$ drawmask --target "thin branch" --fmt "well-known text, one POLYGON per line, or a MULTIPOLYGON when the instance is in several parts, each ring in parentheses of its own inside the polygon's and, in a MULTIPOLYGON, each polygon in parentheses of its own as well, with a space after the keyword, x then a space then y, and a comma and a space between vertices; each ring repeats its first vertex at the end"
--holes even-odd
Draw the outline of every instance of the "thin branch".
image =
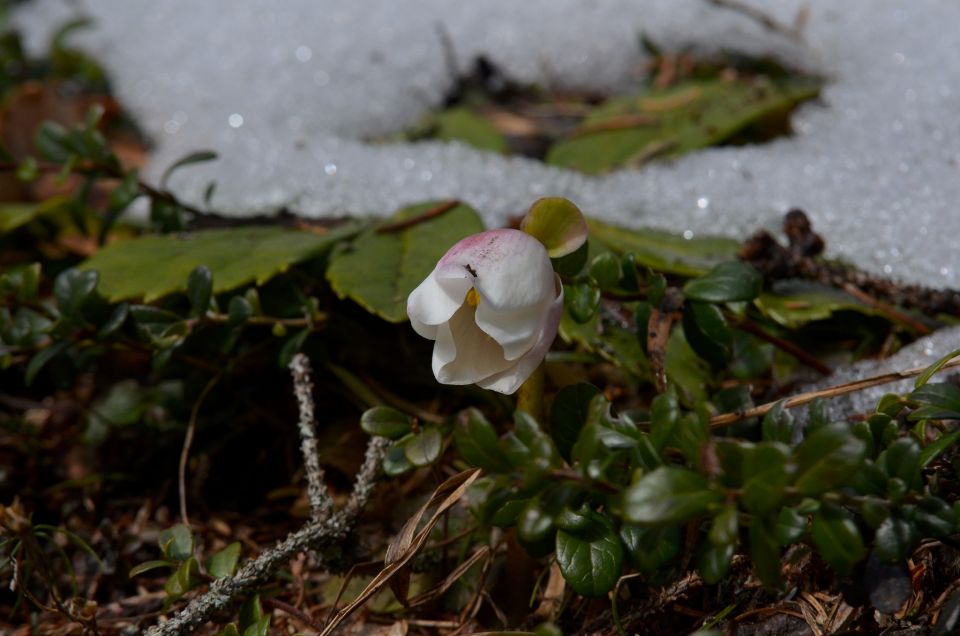
POLYGON ((303 455, 308 487, 308 496, 311 508, 311 518, 315 523, 331 515, 333 504, 324 482, 324 472, 319 462, 316 434, 315 408, 312 394, 311 367, 308 359, 303 353, 297 353, 288 366, 293 376, 294 392, 299 406, 299 417, 298 426, 301 439, 301 451, 303 455))
POLYGON ((802 40, 802 36, 800 30, 781 23, 759 9, 739 0, 706 0, 711 4, 717 7, 724 8, 741 14, 755 21, 768 30, 778 33, 794 40, 802 40))
MULTIPOLYGON (((904 370, 882 374, 829 387, 825 389, 798 394, 782 400, 783 408, 793 408, 807 404, 819 398, 831 398, 860 391, 869 388, 920 375, 927 370, 928 366, 922 366, 904 370)), ((775 401, 745 410, 711 416, 710 423, 711 428, 723 427, 748 418, 763 416, 781 401, 775 401)), ((960 359, 956 359, 942 366, 941 370, 960 366, 960 359)))
POLYGON ((730 312, 724 312, 725 316, 739 328, 762 340, 771 344, 794 357, 803 364, 814 369, 823 375, 829 375, 832 371, 829 366, 822 362, 802 348, 790 342, 769 333, 758 325, 747 319, 737 317, 730 312))
POLYGON ((347 504, 340 510, 319 522, 312 521, 251 561, 247 562, 233 577, 220 578, 213 582, 207 592, 196 598, 169 620, 146 631, 147 636, 185 636, 213 618, 216 613, 230 607, 265 583, 298 553, 316 549, 344 539, 353 526, 358 515, 372 494, 382 459, 390 442, 386 438, 372 438, 368 445, 364 461, 355 481, 353 492, 347 504))
POLYGON ((200 408, 212 389, 223 375, 218 372, 206 385, 197 399, 191 411, 191 415, 185 436, 179 462, 178 475, 178 481, 180 504, 180 513, 182 522, 186 525, 190 525, 187 510, 186 473, 188 461, 200 408))
POLYGON ((379 234, 397 232, 408 228, 446 213, 461 204, 459 200, 450 200, 431 208, 419 215, 406 219, 378 227, 375 232, 379 234))

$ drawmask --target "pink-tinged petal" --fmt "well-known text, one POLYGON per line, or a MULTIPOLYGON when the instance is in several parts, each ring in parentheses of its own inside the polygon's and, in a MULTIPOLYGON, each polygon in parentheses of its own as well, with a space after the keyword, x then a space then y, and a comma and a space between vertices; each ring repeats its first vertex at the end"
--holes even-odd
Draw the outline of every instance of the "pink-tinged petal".
POLYGON ((432 339, 436 338, 436 326, 448 321, 461 306, 472 284, 468 277, 439 277, 436 268, 419 286, 410 293, 407 300, 407 312, 412 326, 417 333, 424 337, 432 339))
POLYGON ((465 304, 454 315, 449 322, 439 327, 437 331, 437 341, 434 348, 433 367, 437 380, 444 384, 471 384, 509 368, 513 363, 504 358, 502 348, 491 338, 477 327, 474 318, 474 308, 465 304), (456 357, 450 359, 451 350, 456 357))
POLYGON ((510 229, 485 232, 489 235, 487 244, 475 253, 475 262, 472 266, 477 275, 474 285, 481 297, 481 305, 486 304, 492 312, 512 312, 542 305, 555 297, 553 282, 554 273, 547 252, 541 243, 526 233, 510 229))
POLYGON ((476 382, 478 386, 505 394, 513 394, 533 372, 546 356, 556 336, 563 309, 563 289, 559 277, 555 275, 555 284, 558 291, 557 297, 552 303, 546 316, 536 344, 509 368, 476 382))

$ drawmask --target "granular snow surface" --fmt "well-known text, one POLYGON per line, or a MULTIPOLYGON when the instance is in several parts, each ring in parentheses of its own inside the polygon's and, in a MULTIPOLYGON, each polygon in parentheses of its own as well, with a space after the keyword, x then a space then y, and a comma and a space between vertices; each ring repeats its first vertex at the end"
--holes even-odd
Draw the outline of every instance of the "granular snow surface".
MULTIPOLYGON (((760 227, 777 228, 786 209, 803 207, 828 242, 828 252, 875 273, 937 287, 960 287, 957 241, 960 236, 960 3, 943 0, 771 0, 754 5, 786 25, 806 12, 801 42, 767 29, 741 14, 698 0, 488 0, 481 2, 366 0, 352 3, 327 0, 73 0, 33 0, 15 15, 32 51, 41 52, 54 28, 80 13, 96 24, 74 39, 105 65, 118 96, 153 142, 148 178, 156 179, 174 160, 202 148, 219 152, 217 162, 178 170, 170 185, 179 197, 201 207, 209 182, 217 182, 211 208, 236 216, 287 209, 304 216, 387 215, 402 205, 431 198, 459 198, 478 208, 489 226, 500 225, 542 195, 569 196, 588 214, 629 226, 744 237, 760 227), (455 143, 368 145, 363 139, 401 130, 437 106, 452 83, 440 32, 450 37, 461 72, 484 54, 514 79, 557 88, 624 92, 635 86, 645 57, 637 43, 643 33, 666 50, 729 51, 773 55, 788 64, 829 78, 820 101, 802 106, 793 116, 794 136, 761 145, 709 149, 675 161, 595 178, 546 166, 533 160, 492 155, 455 143)), ((901 368, 929 361, 960 345, 960 330, 941 331, 886 362, 882 368, 901 368)), ((864 392, 845 407, 863 411, 877 396, 864 392)), ((870 363, 838 372, 845 378, 877 371, 870 363)))

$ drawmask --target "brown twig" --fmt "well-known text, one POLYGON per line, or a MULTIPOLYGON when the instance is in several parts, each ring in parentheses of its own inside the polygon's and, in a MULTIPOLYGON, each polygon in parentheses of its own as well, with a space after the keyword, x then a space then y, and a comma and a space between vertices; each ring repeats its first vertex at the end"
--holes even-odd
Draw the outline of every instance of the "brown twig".
POLYGON ((188 424, 180 457, 178 471, 178 486, 180 502, 180 513, 182 522, 186 525, 190 525, 187 510, 186 481, 186 471, 200 408, 210 392, 223 375, 219 371, 206 385, 192 407, 190 419, 188 424))
MULTIPOLYGON (((884 384, 921 375, 929 367, 923 366, 900 371, 891 372, 837 385, 824 389, 798 394, 782 400, 768 403, 745 410, 711 416, 710 423, 711 428, 723 427, 748 418, 763 416, 779 403, 785 408, 793 408, 807 404, 819 398, 831 398, 859 391, 884 384)), ((943 365, 941 370, 960 366, 960 358, 943 365)))
POLYGON ((261 597, 261 603, 269 607, 280 610, 314 630, 318 631, 322 631, 323 627, 322 625, 306 613, 293 605, 272 597, 261 597))
POLYGON ((378 234, 392 233, 407 229, 418 224, 442 215, 460 205, 460 201, 454 199, 439 204, 416 216, 392 223, 379 226, 374 232, 378 234))
POLYGON ((774 19, 762 11, 746 3, 739 0, 706 0, 711 4, 718 7, 728 9, 741 14, 755 21, 768 30, 778 33, 794 40, 801 40, 802 36, 799 30, 785 25, 774 19))
POLYGON ((914 318, 908 315, 889 304, 880 301, 874 298, 851 283, 849 282, 843 284, 842 289, 849 294, 861 302, 871 307, 886 317, 893 322, 904 324, 920 335, 927 335, 931 333, 931 329, 914 318))
POLYGON ((767 332, 758 325, 746 319, 738 318, 729 312, 725 312, 726 316, 739 328, 766 342, 771 344, 794 357, 802 363, 824 375, 829 375, 832 371, 830 367, 800 347, 792 343, 767 332))

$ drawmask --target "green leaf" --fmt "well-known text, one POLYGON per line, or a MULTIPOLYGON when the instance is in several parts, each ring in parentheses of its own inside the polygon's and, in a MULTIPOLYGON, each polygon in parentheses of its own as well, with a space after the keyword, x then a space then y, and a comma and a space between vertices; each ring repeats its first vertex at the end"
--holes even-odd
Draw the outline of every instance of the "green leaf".
POLYGON ((777 402, 771 410, 764 416, 761 426, 762 436, 765 441, 778 442, 785 444, 790 444, 793 438, 794 428, 794 419, 790 411, 784 408, 784 403, 782 400, 777 402))
POLYGON ((53 293, 57 301, 61 314, 70 317, 78 315, 83 303, 98 286, 99 274, 95 271, 83 271, 72 268, 64 271, 55 278, 53 293))
POLYGON ((580 248, 586 240, 588 232, 587 223, 580 209, 570 200, 560 197, 549 197, 536 200, 520 223, 520 229, 538 239, 546 248, 551 258, 560 258, 571 254, 580 248))
POLYGON ((960 355, 960 349, 957 349, 945 355, 932 364, 919 376, 917 378, 914 385, 915 389, 919 389, 929 382, 930 378, 941 369, 950 361, 960 355))
POLYGON ((738 541, 739 528, 737 507, 733 503, 728 503, 716 514, 708 534, 708 538, 710 542, 716 545, 733 545, 738 541))
POLYGON ((110 336, 122 327, 130 313, 130 306, 126 303, 121 303, 115 307, 105 322, 100 325, 97 334, 97 338, 102 340, 110 336))
POLYGON ((514 429, 503 437, 503 451, 506 457, 515 468, 528 471, 535 469, 540 471, 559 466, 562 461, 552 441, 542 430, 534 418, 521 410, 514 413, 514 429))
POLYGON ((763 280, 761 275, 751 266, 739 261, 732 261, 717 265, 708 273, 685 284, 683 290, 685 299, 712 303, 750 301, 757 297, 762 287, 763 280))
POLYGON ((180 168, 185 166, 214 160, 218 158, 217 153, 212 151, 198 151, 189 154, 176 161, 165 170, 159 181, 159 186, 161 190, 165 190, 169 179, 173 172, 180 168))
POLYGON ((34 356, 28 364, 24 374, 24 381, 27 386, 31 385, 36 376, 48 362, 63 352, 66 351, 70 344, 68 340, 60 340, 43 349, 34 356))
POLYGON ((823 504, 813 516, 812 535, 815 544, 822 558, 843 576, 848 575, 856 563, 863 559, 865 555, 865 550, 860 533, 855 524, 843 509, 832 504, 823 504))
POLYGON ((611 252, 605 252, 596 256, 590 263, 588 270, 589 274, 597 283, 602 290, 613 290, 618 288, 623 274, 620 259, 611 252))
POLYGON ((637 264, 661 272, 683 276, 697 276, 705 273, 718 264, 736 259, 740 246, 738 241, 732 239, 706 236, 687 239, 680 235, 652 229, 629 229, 604 223, 594 219, 588 219, 589 234, 591 238, 591 247, 597 243, 621 255, 632 254, 637 264))
POLYGON ((235 623, 227 623, 215 636, 241 636, 237 626, 235 623))
POLYGON ((31 221, 42 213, 43 209, 41 204, 33 203, 28 203, 15 202, 11 203, 0 203, 0 236, 9 232, 31 221))
POLYGON ((867 448, 865 443, 852 435, 847 425, 842 423, 834 423, 817 430, 798 447, 795 456, 797 468, 797 477, 794 483, 799 494, 806 496, 814 496, 843 483, 857 472, 864 460, 867 448))
POLYGON ((811 281, 790 279, 773 282, 771 292, 763 291, 755 301, 755 306, 767 317, 789 329, 798 329, 812 322, 829 319, 838 311, 854 311, 867 316, 877 315, 877 310, 863 303, 842 290, 811 281))
MULTIPOLYGON (((428 276, 442 256, 459 240, 483 230, 482 222, 476 212, 467 205, 461 203, 442 214, 397 231, 383 232, 371 229, 357 237, 350 249, 334 254, 327 272, 327 278, 335 292, 342 298, 350 298, 366 309, 390 322, 406 321, 406 304, 408 295, 428 276)), ((439 202, 431 202, 405 208, 391 218, 389 222, 397 222, 411 219, 437 208, 439 202)))
POLYGON ((642 525, 677 524, 706 512, 710 505, 721 502, 723 497, 718 493, 711 490, 705 478, 698 474, 682 468, 663 466, 645 475, 625 490, 623 503, 624 517, 630 522, 642 525))
POLYGON ((712 585, 722 580, 729 571, 735 547, 732 543, 718 544, 711 542, 704 542, 700 549, 697 560, 697 568, 705 582, 712 585))
POLYGON ((162 530, 159 534, 158 539, 158 543, 165 557, 169 559, 183 561, 192 556, 194 545, 194 539, 189 527, 183 524, 178 524, 170 528, 162 530))
POLYGON ((178 599, 191 590, 199 581, 199 565, 197 561, 193 556, 186 559, 168 579, 164 586, 167 597, 168 604, 178 599))
POLYGON ((681 535, 680 530, 677 526, 655 528, 634 526, 629 524, 624 524, 621 528, 619 534, 631 561, 641 572, 651 575, 659 571, 664 565, 676 562, 681 553, 681 535))
POLYGON ((110 244, 79 266, 84 270, 98 271, 101 277, 100 291, 108 300, 113 301, 142 297, 145 302, 151 302, 170 293, 185 291, 189 274, 201 264, 208 267, 214 278, 213 293, 221 293, 252 282, 260 284, 285 271, 293 264, 319 256, 337 242, 353 234, 358 226, 350 225, 323 235, 277 227, 244 227, 208 230, 187 234, 171 234, 159 236, 145 236, 110 244))
POLYGON ((774 80, 760 76, 729 81, 718 79, 692 79, 666 89, 652 88, 637 96, 610 99, 595 109, 569 137, 554 144, 545 159, 551 164, 592 174, 597 174, 624 167, 637 167, 654 158, 672 158, 697 149, 720 143, 749 126, 780 119, 798 102, 815 97, 819 92, 819 82, 806 78, 774 80))
POLYGON ((464 107, 455 107, 433 115, 421 126, 435 129, 434 138, 445 141, 458 141, 479 149, 499 153, 505 153, 508 149, 506 140, 497 128, 485 118, 464 107))
POLYGON ((558 392, 551 406, 549 417, 551 434, 558 451, 569 462, 571 458, 571 451, 586 421, 591 401, 601 392, 598 388, 588 383, 578 383, 564 387, 558 392))
POLYGON ((764 516, 754 516, 750 525, 749 535, 751 559, 759 577, 766 587, 771 588, 779 587, 782 582, 780 556, 780 546, 777 536, 777 526, 774 520, 764 516))
POLYGON ((657 395, 651 403, 650 428, 650 435, 652 444, 660 452, 673 438, 680 415, 679 407, 675 390, 671 388, 667 392, 657 395))
POLYGON ((404 445, 398 444, 387 450, 382 463, 385 475, 393 477, 400 475, 412 469, 413 465, 408 459, 405 453, 404 445))
POLYGON ((925 447, 921 452, 918 461, 921 468, 925 468, 935 459, 946 450, 955 444, 960 437, 960 429, 949 433, 945 433, 925 447))
POLYGON ((399 439, 410 432, 412 425, 411 418, 405 414, 391 407, 377 406, 367 410, 362 414, 360 422, 362 428, 368 435, 385 437, 391 439, 399 439))
POLYGON ((915 421, 925 419, 960 419, 960 387, 950 383, 939 383, 925 384, 911 393, 908 398, 910 403, 920 405, 910 413, 908 420, 915 421))
POLYGON ((698 355, 712 364, 719 366, 729 361, 732 357, 733 339, 733 334, 721 309, 714 304, 692 301, 685 304, 682 323, 687 342, 698 355))
POLYGON ((187 289, 187 296, 191 306, 190 316, 199 317, 205 315, 209 308, 212 296, 213 284, 213 277, 209 268, 204 265, 200 265, 191 272, 188 278, 187 289))
POLYGON ((771 512, 780 505, 791 476, 787 469, 788 450, 786 446, 773 442, 762 442, 749 449, 744 456, 743 472, 744 480, 742 497, 745 508, 753 512, 760 513, 771 512))
POLYGON ((228 318, 227 325, 231 327, 235 327, 243 325, 253 314, 253 309, 249 301, 244 296, 235 296, 230 299, 228 306, 228 318))
POLYGON ((165 560, 151 560, 138 564, 131 569, 127 577, 131 578, 160 567, 172 568, 176 568, 177 564, 173 562, 165 560))
POLYGON ((597 313, 601 297, 601 293, 595 282, 590 279, 586 279, 566 286, 565 291, 564 302, 567 312, 576 323, 583 324, 591 320, 597 313))
POLYGON ((221 578, 233 576, 236 571, 241 551, 241 546, 240 542, 233 542, 220 551, 210 556, 206 563, 206 569, 209 574, 215 578, 221 578))
POLYGON ((608 518, 588 509, 585 513, 585 523, 577 530, 561 530, 556 533, 556 558, 564 579, 577 594, 589 597, 602 596, 612 589, 622 571, 623 559, 623 547, 608 518))
POLYGON ((266 615, 259 619, 259 620, 248 627, 243 632, 243 636, 269 636, 270 616, 266 615))
POLYGON ((70 133, 64 127, 57 123, 45 120, 38 129, 35 138, 35 143, 38 153, 43 159, 56 163, 65 163, 76 151, 70 139, 70 133))
POLYGON ((259 624, 265 618, 270 618, 263 613, 261 604, 259 594, 255 594, 245 601, 241 607, 238 618, 240 630, 246 635, 249 629, 259 624))
POLYGON ((460 412, 454 432, 454 442, 461 456, 471 465, 481 468, 486 472, 496 474, 509 472, 513 467, 500 447, 498 437, 494 428, 478 409, 470 408, 460 412))
POLYGON ((873 553, 880 559, 890 562, 901 562, 906 560, 912 553, 920 538, 914 526, 908 521, 897 515, 893 515, 885 520, 877 529, 874 539, 873 553))
POLYGON ((779 513, 775 530, 777 539, 781 546, 787 546, 799 540, 805 533, 807 529, 807 517, 801 514, 794 509, 785 507, 779 513))
POLYGON ((407 458, 411 464, 418 467, 429 465, 438 458, 442 449, 443 438, 440 432, 436 427, 431 426, 425 428, 419 433, 415 435, 404 444, 404 451, 407 458))
POLYGON ((918 487, 920 479, 920 447, 918 442, 911 437, 903 437, 894 441, 877 457, 876 464, 887 473, 890 478, 897 477, 910 487, 918 487))
POLYGON ((927 496, 919 502, 914 512, 914 520, 919 531, 925 533, 921 536, 940 538, 953 534, 956 530, 956 524, 951 507, 943 500, 933 496, 927 496))

